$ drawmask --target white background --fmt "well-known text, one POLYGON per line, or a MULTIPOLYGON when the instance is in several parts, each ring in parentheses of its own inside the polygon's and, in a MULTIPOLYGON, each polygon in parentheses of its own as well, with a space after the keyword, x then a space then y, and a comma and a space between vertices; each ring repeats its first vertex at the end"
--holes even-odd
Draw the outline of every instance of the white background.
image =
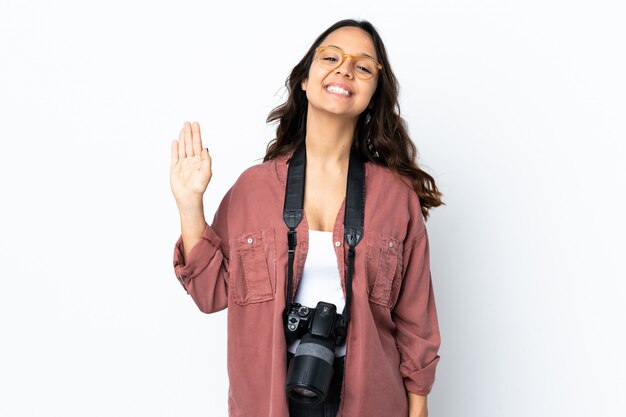
POLYGON ((624 240, 626 201, 624 10, 616 1, 447 1, 271 2, 212 4, 205 2, 160 2, 0 1, 0 176, 2 197, 0 223, 1 286, 0 291, 0 416, 227 416, 226 311, 205 316, 175 279, 172 264, 173 246, 180 233, 179 215, 169 187, 170 144, 185 121, 200 121, 204 142, 213 157, 213 178, 205 196, 206 219, 210 219, 225 192, 245 168, 260 162, 276 127, 264 124, 268 112, 285 98, 284 80, 319 33, 336 21, 347 17, 369 19, 381 33, 401 87, 401 110, 420 153, 420 164, 435 177, 448 205, 433 210, 427 224, 431 245, 431 264, 442 337, 436 384, 428 399, 431 417, 626 416, 624 240))

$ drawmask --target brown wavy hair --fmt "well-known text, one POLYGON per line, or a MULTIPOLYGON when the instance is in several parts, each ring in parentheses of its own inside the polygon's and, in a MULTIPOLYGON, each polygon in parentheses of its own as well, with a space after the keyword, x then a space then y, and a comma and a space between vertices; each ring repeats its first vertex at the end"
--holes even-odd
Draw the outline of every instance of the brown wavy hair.
POLYGON ((371 101, 371 107, 360 113, 354 133, 353 146, 363 159, 389 168, 395 173, 408 177, 419 199, 424 220, 428 219, 429 209, 446 204, 440 199, 443 195, 437 188, 434 178, 419 167, 416 160, 419 155, 415 145, 409 137, 406 121, 400 116, 400 110, 398 101, 399 85, 389 63, 385 47, 377 31, 370 22, 363 20, 345 19, 335 23, 318 36, 302 59, 292 70, 285 83, 289 95, 287 101, 273 109, 266 119, 267 124, 278 121, 276 137, 268 143, 263 163, 284 154, 291 154, 305 141, 308 102, 305 91, 299 88, 302 81, 307 78, 316 48, 332 32, 342 27, 349 26, 358 27, 371 35, 381 67, 376 89, 371 101))

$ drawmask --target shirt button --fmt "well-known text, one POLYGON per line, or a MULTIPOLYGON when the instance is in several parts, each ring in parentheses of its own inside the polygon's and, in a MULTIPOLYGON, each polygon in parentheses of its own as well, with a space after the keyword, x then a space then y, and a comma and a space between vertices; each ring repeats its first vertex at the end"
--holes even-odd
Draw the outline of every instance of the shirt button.
POLYGON ((253 239, 252 238, 248 238, 247 241, 250 245, 253 241, 253 239))
POLYGON ((389 242, 389 247, 393 248, 394 245, 393 242, 389 242))
POLYGON ((335 246, 339 247, 341 244, 341 242, 340 241, 336 241, 335 244, 335 246))

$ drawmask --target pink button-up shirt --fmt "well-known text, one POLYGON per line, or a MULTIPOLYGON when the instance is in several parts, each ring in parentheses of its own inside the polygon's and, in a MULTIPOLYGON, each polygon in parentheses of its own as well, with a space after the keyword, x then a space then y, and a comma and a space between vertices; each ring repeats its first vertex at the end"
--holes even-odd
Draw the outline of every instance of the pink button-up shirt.
MULTIPOLYGON (((391 169, 366 161, 366 190, 364 236, 356 248, 350 322, 348 327, 344 376, 338 417, 406 417, 408 413, 407 391, 425 396, 431 391, 439 358, 440 337, 429 262, 429 243, 418 197, 407 178, 394 175, 391 169)), ((282 218, 289 155, 282 155, 272 160, 249 167, 240 176, 221 201, 211 225, 207 224, 200 240, 192 249, 185 265, 181 235, 175 245, 173 264, 177 278, 202 312, 211 313, 228 308, 227 367, 229 378, 228 408, 230 417, 289 417, 288 400, 285 389, 287 366, 286 345, 282 316, 285 305, 288 254, 287 227, 282 218)), ((334 222, 333 238, 337 264, 345 297, 348 249, 343 234, 345 198, 334 222)), ((294 295, 306 261, 308 244, 308 224, 305 213, 298 227, 294 266, 294 295)))

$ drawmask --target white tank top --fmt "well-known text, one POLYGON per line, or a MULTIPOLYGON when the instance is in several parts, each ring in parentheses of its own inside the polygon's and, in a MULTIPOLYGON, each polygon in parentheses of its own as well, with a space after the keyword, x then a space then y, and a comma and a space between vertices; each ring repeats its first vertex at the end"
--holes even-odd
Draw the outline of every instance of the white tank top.
MULTIPOLYGON (((341 314, 345 304, 345 300, 342 289, 333 239, 332 232, 328 231, 321 231, 309 229, 309 246, 302 276, 298 285, 296 296, 294 301, 310 308, 315 308, 318 302, 322 301, 334 304, 337 308, 337 313, 341 314)), ((346 351, 344 342, 343 346, 335 347, 335 357, 344 356, 346 351)), ((294 354, 300 342, 299 338, 286 348, 294 354)))

